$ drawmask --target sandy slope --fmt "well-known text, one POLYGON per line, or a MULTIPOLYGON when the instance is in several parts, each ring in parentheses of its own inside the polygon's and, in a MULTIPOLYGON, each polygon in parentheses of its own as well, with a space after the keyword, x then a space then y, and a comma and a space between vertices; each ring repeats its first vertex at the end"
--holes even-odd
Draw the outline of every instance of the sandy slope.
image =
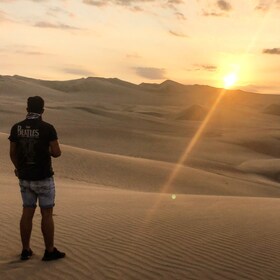
POLYGON ((201 196, 179 195, 173 200, 170 195, 119 190, 64 180, 57 180, 57 205, 55 209, 56 235, 56 245, 67 252, 67 259, 52 263, 44 263, 40 261, 43 251, 42 239, 39 228, 39 213, 35 216, 32 246, 35 254, 31 261, 25 262, 18 262, 19 243, 17 223, 20 212, 20 202, 14 178, 1 178, 1 186, 2 209, 0 216, 2 227, 0 235, 1 254, 0 261, 0 279, 170 279, 279 279, 280 272, 279 263, 279 214, 280 206, 278 199, 210 196, 201 196))
MULTIPOLYGON (((262 168, 262 172, 254 168, 253 163, 258 161, 245 162, 236 169, 230 168, 224 164, 213 162, 196 160, 193 164, 197 167, 182 166, 176 178, 169 187, 165 187, 165 184, 177 164, 167 162, 131 157, 99 152, 63 145, 62 144, 63 156, 59 159, 54 161, 54 166, 57 176, 63 179, 69 179, 74 181, 91 183, 109 187, 150 192, 159 192, 193 194, 252 196, 267 197, 280 197, 280 193, 279 184, 274 180, 278 180, 277 174, 278 174, 277 164, 274 169, 268 168, 262 168)), ((6 152, 1 155, 2 169, 3 174, 8 174, 12 175, 12 167, 8 157, 8 144, 7 135, 0 133, 0 144, 6 152)), ((277 160, 263 160, 260 162, 266 162, 277 163, 277 160)))
POLYGON ((181 163, 178 174, 169 186, 164 185, 175 168, 180 157, 191 141, 218 94, 218 90, 202 86, 187 87, 168 81, 160 85, 135 85, 114 79, 92 79, 63 82, 47 82, 17 77, 0 77, 0 119, 1 123, 0 134, 0 185, 1 208, 0 219, 2 227, 0 234, 0 279, 212 279, 279 279, 280 224, 278 219, 280 190, 279 177, 280 137, 278 107, 280 96, 265 96, 240 92, 230 93, 224 96, 203 133, 186 159, 181 163), (67 252, 67 259, 48 264, 39 261, 43 252, 43 243, 39 228, 40 216, 38 211, 34 221, 33 246, 35 257, 26 263, 17 262, 20 249, 18 224, 21 208, 21 203, 16 180, 8 154, 9 144, 7 140, 10 127, 14 122, 24 118, 25 100, 27 96, 41 94, 47 102, 44 118, 56 125, 64 155, 54 162, 57 185, 57 204, 55 211, 57 246, 67 252), (176 199, 172 199, 171 194, 176 194, 176 199))

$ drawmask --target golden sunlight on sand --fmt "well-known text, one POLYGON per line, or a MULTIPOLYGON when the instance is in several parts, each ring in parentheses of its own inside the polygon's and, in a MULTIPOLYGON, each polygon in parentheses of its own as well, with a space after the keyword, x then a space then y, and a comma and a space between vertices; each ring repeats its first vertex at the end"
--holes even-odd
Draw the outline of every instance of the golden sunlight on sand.
MULTIPOLYGON (((94 280, 158 280, 162 279, 187 280, 238 280, 243 279, 266 280, 278 280, 280 273, 280 221, 279 217, 280 207, 280 148, 280 96, 259 94, 229 89, 221 89, 198 85, 186 86, 169 80, 159 84, 134 84, 117 79, 91 78, 66 81, 45 81, 16 76, 0 76, 0 115, 1 119, 0 140, 0 196, 1 200, 0 223, 0 279, 15 280, 19 279, 94 280), (44 120, 53 124, 57 128, 63 156, 53 161, 56 183, 56 205, 54 210, 56 245, 68 254, 65 259, 52 263, 43 263, 41 259, 44 249, 40 226, 40 212, 38 208, 34 217, 32 240, 33 257, 25 263, 19 261, 20 250, 19 221, 21 210, 21 200, 18 185, 9 156, 9 144, 8 137, 11 125, 25 117, 26 97, 41 94, 46 102, 44 120)), ((233 69, 222 73, 234 73, 233 69)), ((227 85, 233 82, 232 76, 227 85)))

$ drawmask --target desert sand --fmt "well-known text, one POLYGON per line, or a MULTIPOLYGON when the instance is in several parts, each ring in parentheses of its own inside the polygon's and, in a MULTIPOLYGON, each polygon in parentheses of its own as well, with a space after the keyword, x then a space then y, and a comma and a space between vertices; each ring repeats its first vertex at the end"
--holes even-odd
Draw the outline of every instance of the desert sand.
POLYGON ((237 91, 226 91, 201 85, 185 86, 169 80, 159 84, 146 84, 136 85, 116 79, 90 78, 62 82, 37 80, 18 76, 0 76, 0 146, 0 196, 1 200, 0 223, 0 279, 202 279, 280 279, 280 111, 280 95, 266 95, 237 91), (40 94, 46 101, 44 119, 56 126, 63 154, 60 158, 53 160, 57 193, 54 214, 56 228, 55 237, 56 246, 67 253, 66 259, 48 263, 41 261, 44 249, 40 228, 40 216, 38 208, 33 223, 32 246, 35 255, 25 263, 18 260, 21 249, 18 224, 21 212, 21 201, 18 184, 9 157, 9 131, 12 124, 25 118, 26 97, 40 94), (183 159, 182 157, 194 139, 198 139, 183 159), (219 102, 212 113, 211 109, 219 97, 219 102), (197 132, 204 124, 204 128, 198 136, 197 132))

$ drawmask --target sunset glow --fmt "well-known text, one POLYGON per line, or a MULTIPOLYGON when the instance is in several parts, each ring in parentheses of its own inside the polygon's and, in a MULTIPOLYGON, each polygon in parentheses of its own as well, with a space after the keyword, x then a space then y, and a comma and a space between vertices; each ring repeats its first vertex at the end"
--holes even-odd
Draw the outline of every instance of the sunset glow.
POLYGON ((112 0, 81 1, 73 0, 50 0, 32 1, 0 0, 0 55, 1 75, 20 75, 43 79, 65 80, 91 76, 114 77, 135 83, 147 82, 158 83, 168 79, 185 84, 202 84, 217 87, 232 87, 266 93, 280 93, 280 82, 278 78, 280 73, 280 56, 279 33, 272 32, 280 15, 280 1, 275 1, 209 0, 156 1, 126 0, 122 1, 112 0), (229 65, 241 62, 243 74, 235 78, 231 73, 236 71, 229 65), (223 77, 229 74, 223 85, 223 77))
POLYGON ((224 88, 226 88, 226 89, 230 88, 235 85, 236 81, 237 81, 237 77, 236 73, 231 73, 227 75, 224 78, 224 88))

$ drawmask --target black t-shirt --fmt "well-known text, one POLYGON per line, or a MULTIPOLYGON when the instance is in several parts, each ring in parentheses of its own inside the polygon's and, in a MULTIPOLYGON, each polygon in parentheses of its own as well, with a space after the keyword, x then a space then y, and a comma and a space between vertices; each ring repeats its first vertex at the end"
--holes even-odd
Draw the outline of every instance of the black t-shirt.
POLYGON ((32 180, 41 180, 52 176, 54 173, 52 168, 50 152, 49 151, 49 145, 51 141, 57 140, 57 134, 55 128, 50 124, 43 121, 40 117, 39 119, 26 119, 16 124, 12 127, 10 135, 9 140, 16 143, 17 166, 18 174, 19 179, 32 180))

